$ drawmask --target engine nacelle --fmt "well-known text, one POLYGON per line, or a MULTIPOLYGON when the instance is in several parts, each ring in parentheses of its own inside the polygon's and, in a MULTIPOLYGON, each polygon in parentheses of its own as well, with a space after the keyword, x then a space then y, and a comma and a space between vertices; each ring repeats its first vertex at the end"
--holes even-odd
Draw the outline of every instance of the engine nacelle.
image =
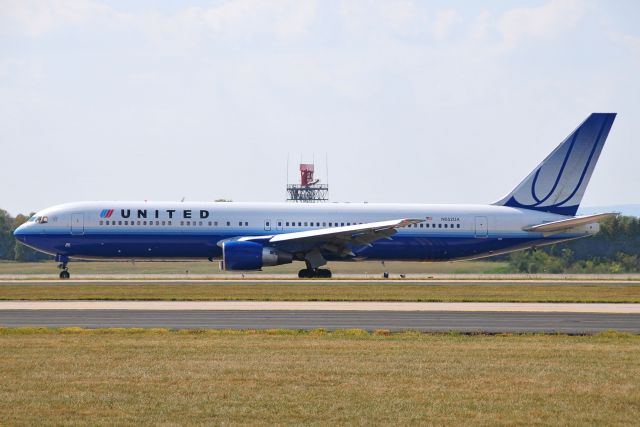
POLYGON ((241 270, 259 270, 264 266, 272 266, 284 264, 292 262, 293 258, 291 254, 280 251, 274 248, 266 247, 256 242, 244 241, 228 241, 223 244, 222 250, 223 254, 222 269, 226 271, 241 270))

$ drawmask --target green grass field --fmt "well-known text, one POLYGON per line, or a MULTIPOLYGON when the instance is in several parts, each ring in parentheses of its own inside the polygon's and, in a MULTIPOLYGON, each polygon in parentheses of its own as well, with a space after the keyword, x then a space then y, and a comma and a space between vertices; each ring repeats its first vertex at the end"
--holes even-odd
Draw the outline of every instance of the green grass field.
POLYGON ((536 335, 508 336, 401 334, 369 334, 363 331, 313 332, 225 332, 215 331, 171 332, 163 330, 119 331, 0 329, 0 425, 191 425, 198 424, 229 425, 422 425, 426 424, 481 425, 546 424, 569 425, 636 425, 640 417, 640 336, 610 333, 593 336, 536 335))
POLYGON ((320 301, 432 301, 461 302, 465 301, 494 302, 627 302, 640 303, 640 283, 634 282, 627 284, 570 283, 555 284, 541 283, 452 283, 421 284, 385 283, 365 283, 315 282, 311 283, 297 282, 273 284, 247 281, 224 283, 154 283, 150 281, 142 283, 69 284, 64 282, 52 284, 0 284, 0 300, 203 300, 320 301))
MULTIPOLYGON (((501 262, 479 261, 432 263, 408 262, 387 262, 384 266, 378 262, 346 262, 330 263, 329 266, 335 274, 381 274, 386 271, 392 274, 477 274, 506 272, 507 263, 501 262)), ((200 262, 78 262, 69 262, 69 268, 73 275, 80 274, 202 274, 212 275, 224 273, 220 270, 217 262, 209 262, 205 260, 200 262)), ((16 262, 0 261, 0 274, 20 275, 25 274, 50 274, 57 277, 58 272, 55 262, 20 263, 16 262)), ((247 272, 246 275, 257 274, 295 274, 299 269, 304 268, 304 263, 296 263, 267 268, 262 272, 247 272)))

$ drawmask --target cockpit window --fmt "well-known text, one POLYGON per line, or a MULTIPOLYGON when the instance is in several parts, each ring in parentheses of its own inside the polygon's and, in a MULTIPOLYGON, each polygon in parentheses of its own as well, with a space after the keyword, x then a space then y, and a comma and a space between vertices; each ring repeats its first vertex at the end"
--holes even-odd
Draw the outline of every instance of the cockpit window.
POLYGON ((36 216, 33 216, 29 218, 27 222, 35 222, 36 220, 36 216))
POLYGON ((46 216, 39 216, 35 218, 35 222, 41 224, 48 223, 48 217, 46 216))

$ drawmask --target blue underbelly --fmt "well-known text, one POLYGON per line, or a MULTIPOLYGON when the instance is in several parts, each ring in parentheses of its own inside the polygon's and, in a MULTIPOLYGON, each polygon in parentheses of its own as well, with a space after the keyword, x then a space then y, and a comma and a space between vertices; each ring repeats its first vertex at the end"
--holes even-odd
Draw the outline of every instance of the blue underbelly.
MULTIPOLYGON (((235 236, 215 234, 182 234, 178 233, 156 234, 135 234, 129 233, 111 234, 59 235, 31 235, 25 243, 31 246, 49 253, 82 258, 207 258, 220 258, 223 252, 216 242, 235 236)), ((567 239, 568 237, 552 239, 539 239, 528 237, 498 237, 476 238, 472 236, 447 237, 421 236, 394 236, 392 240, 379 240, 370 247, 354 247, 353 251, 359 259, 423 261, 443 261, 484 256, 516 249, 545 244, 567 239)), ((324 255, 327 260, 346 260, 327 251, 324 255)))

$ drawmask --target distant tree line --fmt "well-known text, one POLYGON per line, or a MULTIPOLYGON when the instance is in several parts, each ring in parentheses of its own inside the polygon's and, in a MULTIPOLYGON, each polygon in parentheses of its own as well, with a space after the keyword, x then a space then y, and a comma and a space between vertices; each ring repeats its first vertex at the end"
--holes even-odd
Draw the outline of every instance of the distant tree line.
POLYGON ((511 253, 508 257, 510 271, 522 273, 633 273, 640 272, 640 217, 620 216, 615 218, 611 218, 601 223, 600 232, 595 236, 544 247, 537 250, 529 250, 511 253))
POLYGON ((17 242, 12 234, 14 230, 29 219, 30 215, 27 216, 20 214, 14 218, 10 216, 8 212, 0 209, 0 260, 32 261, 47 260, 53 257, 31 249, 17 242))

